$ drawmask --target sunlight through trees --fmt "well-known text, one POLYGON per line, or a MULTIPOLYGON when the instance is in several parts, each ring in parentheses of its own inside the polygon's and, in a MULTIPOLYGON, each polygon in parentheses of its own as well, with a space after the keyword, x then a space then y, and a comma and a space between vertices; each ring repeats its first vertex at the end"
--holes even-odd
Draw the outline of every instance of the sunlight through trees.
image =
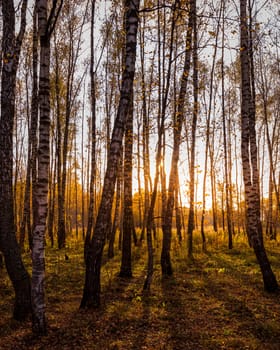
POLYGON ((119 278, 134 278, 134 254, 145 257, 142 286, 144 295, 151 293, 154 273, 159 257, 162 276, 167 278, 176 272, 175 256, 183 251, 188 261, 195 260, 197 252, 208 253, 215 237, 232 251, 241 238, 254 251, 263 279, 264 289, 270 293, 278 290, 277 277, 265 245, 278 240, 280 226, 280 172, 279 163, 280 141, 280 96, 279 17, 280 6, 278 1, 225 0, 109 1, 85 0, 35 1, 1 0, 0 4, 1 84, 0 157, 0 250, 15 293, 14 319, 25 320, 32 311, 33 332, 38 335, 47 334, 45 291, 45 246, 63 253, 71 242, 82 243, 84 248, 84 283, 80 309, 95 308, 102 304, 103 265, 111 265, 120 254, 119 278), (21 258, 30 251, 31 277, 21 258))

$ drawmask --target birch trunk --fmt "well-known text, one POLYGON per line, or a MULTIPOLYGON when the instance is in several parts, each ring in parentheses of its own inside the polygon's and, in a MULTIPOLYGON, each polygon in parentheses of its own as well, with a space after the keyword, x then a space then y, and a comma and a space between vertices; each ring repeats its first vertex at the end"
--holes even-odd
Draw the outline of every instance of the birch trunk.
POLYGON ((248 31, 247 0, 240 0, 240 32, 241 38, 240 51, 241 73, 241 148, 243 172, 243 177, 245 189, 246 215, 246 224, 248 237, 249 241, 253 248, 263 276, 264 287, 266 291, 271 292, 278 290, 278 285, 274 274, 271 268, 269 260, 267 256, 263 241, 262 226, 260 216, 260 202, 259 179, 259 174, 257 160, 257 150, 255 130, 255 117, 254 112, 255 110, 252 89, 254 83, 250 74, 252 61, 250 63, 249 36, 248 31))
POLYGON ((126 125, 126 121, 130 106, 133 88, 133 83, 135 70, 136 50, 137 37, 139 0, 137 1, 125 1, 126 46, 125 51, 125 66, 122 79, 121 92, 117 115, 115 121, 109 150, 107 166, 105 175, 101 201, 94 230, 94 234, 88 248, 86 259, 86 266, 85 281, 83 295, 80 308, 90 307, 95 307, 100 305, 100 281, 101 265, 103 250, 106 239, 111 220, 111 215, 113 199, 119 161, 121 155, 123 135, 126 125))
POLYGON ((2 49, 2 59, 3 57, 1 88, 1 108, 0 131, 0 230, 0 249, 4 256, 6 268, 13 285, 15 293, 15 301, 13 313, 13 317, 18 320, 22 320, 26 318, 31 311, 30 286, 30 278, 22 262, 20 251, 15 235, 16 231, 14 219, 13 176, 13 130, 15 114, 15 100, 16 78, 21 45, 25 31, 26 22, 25 19, 26 14, 27 0, 22 3, 20 32, 16 38, 15 33, 15 12, 13 0, 7 0, 2 3, 3 26, 2 49))
POLYGON ((38 156, 38 173, 34 196, 34 214, 32 256, 32 284, 31 288, 32 298, 32 308, 33 314, 32 323, 32 327, 34 334, 43 335, 47 333, 47 327, 45 315, 45 293, 44 289, 45 275, 45 259, 44 250, 47 212, 48 208, 49 167, 50 155, 50 147, 49 143, 50 137, 50 36, 55 24, 56 19, 63 3, 61 2, 56 12, 57 2, 54 2, 50 17, 48 17, 48 0, 39 0, 37 4, 38 8, 38 31, 40 39, 40 61, 39 84, 39 133, 38 156))
POLYGON ((187 30, 186 46, 184 67, 181 79, 181 83, 178 101, 178 108, 175 112, 173 130, 173 148, 171 166, 168 189, 167 202, 166 209, 164 213, 162 228, 163 232, 163 242, 161 256, 161 266, 163 275, 171 275, 173 274, 170 256, 172 225, 172 216, 175 199, 175 190, 178 185, 177 180, 178 182, 178 165, 180 149, 182 127, 185 116, 184 111, 184 107, 187 88, 187 84, 190 70, 191 48, 192 24, 192 18, 190 18, 187 30))
POLYGON ((192 259, 193 251, 193 231, 195 227, 195 178, 195 160, 196 138, 196 133, 198 110, 198 68, 197 45, 197 34, 196 11, 196 0, 192 0, 190 3, 190 15, 192 19, 193 27, 193 90, 194 100, 193 105, 192 130, 191 132, 192 136, 191 143, 190 166, 190 205, 188 223, 187 237, 188 245, 188 257, 192 259))
POLYGON ((133 158, 133 98, 132 96, 131 101, 130 109, 128 113, 125 134, 124 160, 123 177, 124 184, 123 213, 123 228, 122 251, 122 255, 120 273, 120 277, 132 277, 132 269, 131 262, 132 264, 131 249, 131 243, 134 225, 132 206, 132 172, 133 166, 132 162, 133 158))

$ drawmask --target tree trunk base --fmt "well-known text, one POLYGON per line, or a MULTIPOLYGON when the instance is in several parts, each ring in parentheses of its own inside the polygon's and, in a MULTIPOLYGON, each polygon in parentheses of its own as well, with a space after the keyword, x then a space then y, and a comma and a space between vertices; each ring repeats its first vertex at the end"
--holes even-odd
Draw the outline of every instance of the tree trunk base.
POLYGON ((162 275, 165 276, 171 276, 173 275, 173 271, 171 262, 169 257, 167 258, 162 258, 161 261, 162 275))
POLYGON ((133 277, 132 272, 131 270, 127 270, 123 269, 125 270, 121 270, 118 276, 122 278, 131 278, 133 277))
POLYGON ((18 321, 22 321, 26 320, 29 316, 31 316, 32 311, 31 302, 31 295, 30 282, 29 277, 26 277, 26 278, 22 280, 17 282, 18 284, 15 288, 15 300, 13 314, 13 318, 18 321))
POLYGON ((33 315, 32 326, 32 331, 34 335, 39 336, 46 336, 48 332, 47 331, 47 323, 45 317, 40 317, 33 315))
POLYGON ((268 275, 263 274, 264 286, 264 290, 269 293, 278 293, 280 292, 278 283, 277 282, 276 278, 272 271, 270 271, 272 272, 268 275))

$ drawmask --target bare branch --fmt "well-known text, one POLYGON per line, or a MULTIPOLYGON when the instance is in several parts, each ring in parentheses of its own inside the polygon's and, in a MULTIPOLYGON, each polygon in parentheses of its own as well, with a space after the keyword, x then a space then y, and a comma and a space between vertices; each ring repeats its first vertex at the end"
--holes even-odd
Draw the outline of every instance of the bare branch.
POLYGON ((63 5, 63 0, 61 0, 59 5, 57 9, 57 0, 53 0, 53 5, 48 19, 47 28, 47 32, 48 36, 52 36, 51 35, 54 29, 58 18, 63 5))
POLYGON ((26 18, 27 4, 28 0, 23 0, 21 8, 21 18, 20 29, 16 39, 16 43, 15 50, 18 57, 19 55, 21 46, 25 32, 26 26, 26 18))

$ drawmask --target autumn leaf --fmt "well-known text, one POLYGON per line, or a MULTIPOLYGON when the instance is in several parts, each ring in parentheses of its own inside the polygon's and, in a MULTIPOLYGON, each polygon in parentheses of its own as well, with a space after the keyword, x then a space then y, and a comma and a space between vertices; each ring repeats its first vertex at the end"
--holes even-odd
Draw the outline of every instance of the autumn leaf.
POLYGON ((212 31, 208 31, 209 35, 213 37, 216 37, 216 32, 212 31))

